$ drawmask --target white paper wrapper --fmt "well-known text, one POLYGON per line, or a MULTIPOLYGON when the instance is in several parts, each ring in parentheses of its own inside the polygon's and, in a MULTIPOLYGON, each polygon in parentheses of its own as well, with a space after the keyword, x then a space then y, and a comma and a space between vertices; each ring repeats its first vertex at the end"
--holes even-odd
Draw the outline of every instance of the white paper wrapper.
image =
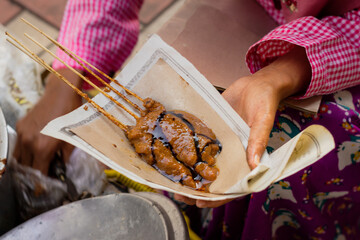
MULTIPOLYGON (((157 35, 153 35, 134 58, 128 64, 117 78, 117 80, 142 98, 150 97, 162 103, 167 110, 181 110, 191 113, 206 123, 215 133, 223 148, 216 160, 216 165, 219 169, 219 176, 211 185, 208 193, 197 191, 171 181, 147 164, 134 152, 122 130, 113 124, 89 105, 87 111, 82 107, 64 116, 52 121, 44 128, 43 133, 68 142, 84 150, 105 164, 135 181, 145 184, 151 187, 181 194, 192 198, 208 200, 218 200, 242 196, 254 191, 259 191, 265 188, 273 182, 280 179, 284 173, 294 172, 306 166, 306 160, 310 164, 318 159, 335 144, 327 144, 327 148, 318 142, 316 135, 321 129, 319 136, 329 135, 327 131, 321 127, 311 130, 306 134, 301 134, 275 152, 276 159, 271 159, 267 153, 263 155, 260 166, 251 172, 246 161, 245 150, 249 133, 249 128, 246 124, 217 91, 195 68, 192 64, 160 39, 157 35), (310 148, 315 147, 314 151, 303 160, 302 154, 295 155, 295 160, 290 157, 295 147, 307 151, 296 143, 307 141, 310 148), (296 158, 302 161, 296 167, 286 171, 288 163, 295 162, 296 158), (305 137, 310 135, 316 137, 305 137)), ((135 125, 134 119, 100 93, 93 100, 126 125, 135 125)), ((133 97, 128 97, 134 102, 139 101, 133 97)), ((111 93, 116 99, 120 98, 111 93)), ((118 90, 122 89, 114 85, 118 90)))

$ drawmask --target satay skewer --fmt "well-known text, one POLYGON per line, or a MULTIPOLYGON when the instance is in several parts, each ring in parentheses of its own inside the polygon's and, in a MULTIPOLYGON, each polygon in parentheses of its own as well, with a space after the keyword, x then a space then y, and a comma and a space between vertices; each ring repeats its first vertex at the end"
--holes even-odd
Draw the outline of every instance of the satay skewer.
MULTIPOLYGON (((221 144, 209 128, 197 118, 191 114, 181 111, 167 112, 164 106, 160 103, 148 98, 144 100, 138 99, 144 103, 145 110, 138 109, 141 114, 141 119, 105 92, 110 88, 109 85, 104 91, 98 87, 90 80, 61 59, 36 40, 27 34, 24 35, 62 63, 70 70, 135 118, 136 120, 136 125, 132 126, 125 125, 92 100, 83 92, 38 56, 12 36, 6 32, 7 36, 17 43, 8 40, 8 41, 67 84, 79 95, 122 130, 135 150, 144 160, 155 168, 162 174, 166 176, 175 182, 180 182, 189 187, 199 190, 204 190, 209 183, 215 180, 218 174, 218 170, 215 165, 215 157, 221 150, 221 144), (185 145, 188 150, 183 150, 185 145), (200 125, 202 127, 194 127, 200 125)), ((44 33, 23 19, 29 25, 45 36, 69 56, 99 80, 104 83, 99 77, 99 73, 111 80, 111 78, 96 68, 96 74, 79 61, 79 59, 59 43, 49 37, 44 33)), ((127 101, 125 96, 118 94, 122 98, 127 101)))
POLYGON ((117 126, 127 133, 129 131, 128 130, 127 126, 122 123, 118 120, 112 115, 107 112, 95 102, 79 89, 69 81, 62 75, 54 69, 41 58, 20 42, 17 39, 7 32, 5 32, 6 35, 16 42, 17 43, 15 43, 8 39, 6 40, 23 52, 42 66, 50 72, 54 74, 72 88, 76 93, 82 97, 100 112, 112 122, 117 126))
POLYGON ((142 102, 144 102, 144 100, 136 94, 128 89, 117 81, 117 80, 112 78, 91 64, 84 59, 79 56, 64 46, 62 45, 50 36, 23 18, 20 19, 44 36, 58 47, 64 52, 71 58, 81 65, 85 69, 99 80, 99 78, 93 71, 89 69, 85 66, 82 64, 84 63, 86 64, 106 78, 112 82, 113 82, 122 88, 129 94, 135 97, 142 102))
POLYGON ((117 105, 123 109, 129 114, 137 120, 139 118, 135 114, 128 109, 122 104, 115 99, 92 82, 86 77, 72 67, 57 56, 44 46, 33 38, 27 34, 23 34, 37 45, 47 52, 62 63, 70 70, 78 76, 88 83, 97 90, 103 94, 117 105))

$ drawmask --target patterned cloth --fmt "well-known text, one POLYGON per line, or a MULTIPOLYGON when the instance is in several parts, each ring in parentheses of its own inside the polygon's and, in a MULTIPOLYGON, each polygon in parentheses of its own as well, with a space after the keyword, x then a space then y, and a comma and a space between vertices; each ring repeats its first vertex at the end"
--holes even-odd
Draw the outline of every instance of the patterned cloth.
MULTIPOLYGON (((211 217, 204 222, 202 233, 203 239, 360 239, 360 119, 360 10, 354 10, 339 16, 329 16, 320 20, 310 16, 298 19, 280 26, 251 47, 247 55, 247 63, 251 72, 255 72, 289 51, 295 44, 305 48, 312 68, 312 80, 305 94, 301 98, 332 93, 341 89, 347 89, 323 97, 319 113, 315 115, 309 115, 297 110, 283 106, 278 109, 267 149, 270 153, 307 127, 313 124, 319 124, 330 130, 334 137, 336 145, 335 149, 314 164, 283 180, 275 183, 265 190, 251 195, 250 201, 246 198, 237 200, 213 210, 211 217), (246 216, 245 220, 239 221, 242 216, 246 216)), ((264 0, 262 5, 266 7, 272 6, 272 10, 266 9, 281 23, 285 23, 285 19, 281 14, 280 10, 275 9, 273 2, 264 0)))
POLYGON ((253 73, 272 62, 292 49, 296 45, 300 46, 305 48, 312 70, 312 79, 306 92, 302 97, 310 97, 316 95, 322 95, 332 93, 338 90, 354 86, 360 83, 360 10, 353 10, 341 16, 332 16, 326 17, 320 20, 311 16, 301 18, 280 26, 252 46, 250 48, 247 54, 246 61, 251 72, 253 73))
MULTIPOLYGON (((69 0, 66 7, 62 23, 58 41, 65 46, 107 74, 111 74, 116 72, 130 54, 137 41, 139 30, 138 12, 144 0, 134 0, 130 1, 124 0, 69 0)), ((82 67, 60 50, 58 50, 57 55, 72 67, 79 69, 84 70, 82 67)), ((52 66, 57 69, 66 67, 56 59, 52 66)), ((83 88, 88 89, 90 88, 89 84, 84 83, 83 88)), ((96 79, 92 80, 100 85, 96 79)))
POLYGON ((313 124, 319 124, 330 130, 334 137, 336 145, 335 149, 314 164, 281 181, 274 183, 267 189, 261 192, 252 194, 248 208, 244 203, 249 199, 238 199, 218 208, 213 209, 212 217, 205 222, 203 233, 203 239, 320 239, 360 239, 360 110, 360 85, 346 90, 340 91, 335 94, 323 96, 318 115, 310 115, 281 105, 277 113, 274 126, 269 140, 268 151, 271 152, 293 137, 307 127, 313 124), (244 228, 240 228, 243 224, 242 216, 246 216, 244 228))
MULTIPOLYGON (((251 47, 247 55, 247 62, 251 71, 255 72, 289 51, 295 44, 306 48, 307 53, 313 72, 312 81, 303 97, 309 97, 316 94, 326 94, 358 84, 360 73, 360 59, 359 55, 360 47, 360 11, 351 11, 340 17, 331 16, 319 20, 313 17, 301 18, 277 28, 251 47)), ((115 73, 129 55, 137 40, 139 30, 138 13, 143 1, 139 0, 130 1, 124 0, 111 0, 107 1, 101 0, 69 0, 65 12, 59 37, 59 42, 66 46, 107 74, 115 73)), ((260 4, 280 23, 286 23, 282 11, 275 8, 272 0, 259 0, 260 4)), ((77 63, 59 50, 56 54, 74 68, 83 69, 77 63)), ((52 63, 55 69, 64 68, 63 64, 56 60, 52 63)), ((89 85, 85 83, 83 88, 88 89, 89 85)))

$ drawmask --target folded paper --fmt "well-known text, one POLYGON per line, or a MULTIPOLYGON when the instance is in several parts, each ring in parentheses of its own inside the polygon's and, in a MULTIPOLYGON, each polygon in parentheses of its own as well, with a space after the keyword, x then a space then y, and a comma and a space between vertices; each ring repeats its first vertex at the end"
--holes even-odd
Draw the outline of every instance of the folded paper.
MULTIPOLYGON (((196 191, 166 178, 140 158, 129 143, 123 131, 108 120, 88 104, 86 108, 83 106, 66 115, 52 121, 43 129, 42 133, 66 141, 87 152, 111 168, 116 170, 135 181, 145 184, 151 187, 181 194, 192 198, 208 200, 218 200, 232 198, 263 190, 272 183, 299 170, 321 158, 325 154, 335 147, 331 134, 324 128, 320 126, 311 126, 270 155, 264 153, 259 166, 251 171, 247 163, 245 152, 250 129, 240 117, 223 98, 212 85, 193 65, 167 44, 157 35, 153 35, 117 77, 118 81, 144 99, 149 97, 162 103, 167 110, 182 110, 193 114, 204 122, 213 130, 223 147, 221 152, 216 159, 216 165, 219 169, 219 174, 216 180, 210 185, 209 192, 196 191)), ((135 120, 103 95, 99 94, 92 99, 126 125, 135 125, 135 120)), ((127 104, 112 92, 112 96, 127 104)), ((137 102, 138 100, 129 96, 132 101, 137 102)), ((112 85, 122 91, 119 87, 112 85)))

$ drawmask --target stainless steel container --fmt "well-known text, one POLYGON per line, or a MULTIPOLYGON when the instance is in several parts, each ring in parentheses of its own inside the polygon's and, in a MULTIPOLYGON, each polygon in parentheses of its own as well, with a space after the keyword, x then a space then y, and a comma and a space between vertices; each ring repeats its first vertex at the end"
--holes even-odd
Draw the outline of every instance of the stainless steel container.
MULTIPOLYGON (((0 107, 0 161, 7 158, 8 148, 8 138, 6 124, 5 118, 1 109, 0 107)), ((0 166, 0 171, 2 170, 2 166, 0 166)))
MULTIPOLYGON (((180 211, 174 203, 169 199, 162 195, 147 192, 132 194, 114 194, 77 201, 57 208, 44 213, 25 222, 17 226, 19 218, 13 192, 10 171, 6 171, 2 178, 0 178, 0 240, 17 239, 57 240, 74 239, 126 239, 130 240, 147 239, 160 239, 177 240, 190 239, 185 221, 180 211)), ((6 122, 0 107, 0 158, 8 158, 14 146, 8 146, 14 142, 16 134, 12 128, 7 128, 6 122)))
MULTIPOLYGON (((18 218, 17 209, 14 196, 11 179, 10 172, 5 169, 5 172, 0 179, 0 235, 1 235, 17 225, 18 223, 18 218)), ((0 107, 0 159, 8 159, 9 145, 7 126, 5 117, 0 107)))
POLYGON ((181 213, 174 203, 163 195, 151 193, 137 194, 114 194, 77 201, 57 208, 37 216, 18 226, 0 237, 1 240, 20 239, 54 240, 77 239, 119 239, 136 240, 143 239, 172 240, 189 239, 187 228, 185 222, 181 213))

